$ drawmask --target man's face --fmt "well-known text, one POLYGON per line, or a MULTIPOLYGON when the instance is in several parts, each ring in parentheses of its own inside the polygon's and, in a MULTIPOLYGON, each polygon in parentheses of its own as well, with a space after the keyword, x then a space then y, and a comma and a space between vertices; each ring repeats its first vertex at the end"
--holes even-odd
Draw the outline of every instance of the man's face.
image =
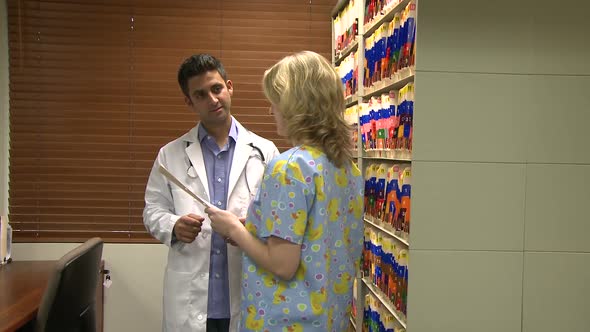
POLYGON ((229 79, 226 83, 216 69, 188 79, 188 86, 189 98, 185 97, 186 104, 195 112, 200 115, 201 122, 209 128, 226 124, 230 115, 231 101, 231 97, 233 93, 233 85, 229 79))

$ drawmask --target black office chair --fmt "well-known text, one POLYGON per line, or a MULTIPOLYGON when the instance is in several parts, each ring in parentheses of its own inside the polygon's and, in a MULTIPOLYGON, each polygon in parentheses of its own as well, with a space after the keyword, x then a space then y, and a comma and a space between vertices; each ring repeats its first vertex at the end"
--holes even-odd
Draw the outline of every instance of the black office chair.
POLYGON ((92 238, 63 256, 57 263, 54 271, 49 280, 38 311, 34 331, 39 332, 96 332, 96 290, 100 274, 100 265, 103 247, 103 241, 99 238, 92 238))

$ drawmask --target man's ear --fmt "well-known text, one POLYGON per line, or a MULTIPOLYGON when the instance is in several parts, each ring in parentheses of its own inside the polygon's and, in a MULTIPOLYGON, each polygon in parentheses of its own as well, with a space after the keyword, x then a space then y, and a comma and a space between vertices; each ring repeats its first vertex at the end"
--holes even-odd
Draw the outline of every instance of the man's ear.
POLYGON ((231 80, 227 80, 226 83, 227 88, 229 92, 230 96, 233 96, 233 82, 231 80))
POLYGON ((191 100, 190 99, 190 98, 185 95, 184 97, 185 103, 186 105, 190 107, 191 106, 193 105, 191 100))

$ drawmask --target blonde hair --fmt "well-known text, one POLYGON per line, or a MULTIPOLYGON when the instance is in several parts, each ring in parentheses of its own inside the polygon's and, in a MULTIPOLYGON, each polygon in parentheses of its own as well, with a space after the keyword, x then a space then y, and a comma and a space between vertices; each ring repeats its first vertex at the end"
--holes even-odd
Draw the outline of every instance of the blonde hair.
POLYGON ((276 105, 286 124, 287 137, 295 144, 304 144, 318 148, 324 152, 332 163, 340 167, 350 162, 352 157, 352 129, 344 119, 344 112, 345 106, 342 82, 333 67, 325 58, 318 54, 310 51, 304 51, 285 57, 265 72, 263 79, 263 90, 265 95, 270 102, 276 105))

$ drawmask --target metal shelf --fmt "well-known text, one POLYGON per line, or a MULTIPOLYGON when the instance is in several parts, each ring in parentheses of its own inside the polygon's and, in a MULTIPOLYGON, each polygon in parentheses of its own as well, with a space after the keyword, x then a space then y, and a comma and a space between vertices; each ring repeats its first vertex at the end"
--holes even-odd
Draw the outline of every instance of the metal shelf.
POLYGON ((336 65, 339 63, 347 56, 358 47, 358 36, 356 36, 353 42, 342 50, 338 56, 334 58, 334 64, 336 65))
POLYGON ((373 294, 383 305, 395 318, 404 329, 406 329, 406 323, 400 316, 393 306, 391 302, 387 299, 386 295, 379 289, 367 278, 362 278, 363 282, 366 286, 373 294))
POLYGON ((410 0, 402 0, 388 11, 382 15, 379 16, 371 22, 364 26, 364 31, 363 35, 365 38, 369 36, 382 24, 387 21, 391 21, 394 17, 395 13, 400 12, 407 6, 410 0))
POLYGON ((358 102, 358 99, 356 93, 352 95, 345 98, 345 107, 347 108, 354 105, 358 102))
POLYGON ((344 9, 344 7, 348 4, 349 0, 339 0, 335 6, 333 8, 331 12, 331 17, 334 18, 335 18, 340 11, 344 9))
POLYGON ((407 247, 409 248, 409 241, 397 235, 392 231, 385 228, 373 222, 367 218, 365 216, 364 220, 365 222, 378 229, 390 236, 394 238, 398 241, 403 244, 407 247))
POLYGON ((355 331, 358 331, 357 328, 354 318, 351 316, 349 316, 350 323, 351 323, 355 331))
POLYGON ((369 98, 374 95, 380 94, 387 91, 392 90, 398 90, 402 88, 407 84, 414 81, 414 74, 415 70, 412 68, 406 68, 397 73, 393 79, 385 79, 376 83, 371 87, 365 88, 363 98, 369 98))
POLYGON ((408 163, 413 161, 410 159, 396 158, 380 157, 364 156, 361 158, 369 160, 383 160, 388 161, 399 162, 408 163))

